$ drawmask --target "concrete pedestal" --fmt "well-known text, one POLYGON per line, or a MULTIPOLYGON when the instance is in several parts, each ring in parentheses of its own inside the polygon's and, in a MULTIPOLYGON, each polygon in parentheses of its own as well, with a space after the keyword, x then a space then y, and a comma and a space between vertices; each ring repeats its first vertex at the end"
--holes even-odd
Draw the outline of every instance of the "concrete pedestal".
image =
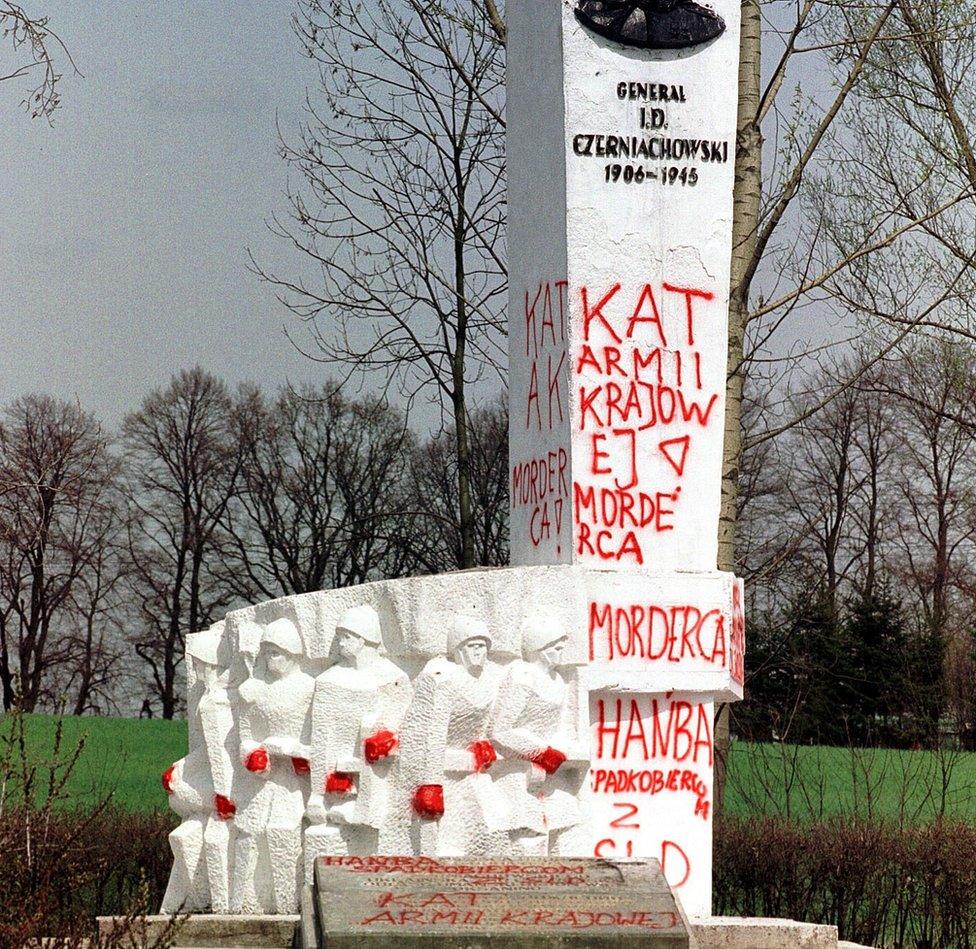
POLYGON ((335 858, 322 858, 316 863, 314 900, 321 943, 335 949, 408 945, 429 945, 477 947, 590 947, 639 946, 648 949, 687 949, 693 945, 688 922, 655 861, 627 863, 549 858, 512 862, 502 859, 434 860, 423 858, 335 858))
MULTIPOLYGON (((256 947, 267 949, 315 949, 322 944, 314 926, 312 887, 307 887, 302 917, 288 917, 190 916, 180 929, 176 946, 182 949, 226 949, 256 947)), ((836 949, 871 949, 848 942, 838 942, 836 927, 785 920, 726 917, 690 919, 689 947, 700 949, 836 949)), ((171 920, 168 916, 151 916, 145 920, 145 938, 134 943, 133 949, 151 943, 171 920)), ((100 917, 98 926, 102 936, 108 937, 121 921, 114 917, 100 917)), ((455 944, 472 945, 465 941, 455 944)), ((518 946, 528 945, 523 940, 518 946)))

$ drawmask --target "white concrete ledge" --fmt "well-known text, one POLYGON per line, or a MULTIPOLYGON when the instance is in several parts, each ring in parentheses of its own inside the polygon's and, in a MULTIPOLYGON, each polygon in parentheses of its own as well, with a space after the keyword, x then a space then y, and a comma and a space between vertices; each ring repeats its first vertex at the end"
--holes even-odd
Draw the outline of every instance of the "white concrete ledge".
MULTIPOLYGON (((699 949, 870 949, 850 942, 838 942, 837 927, 789 920, 765 918, 708 917, 690 919, 691 928, 699 949)), ((282 949, 292 946, 299 923, 298 916, 234 916, 194 915, 187 918, 176 937, 176 945, 184 947, 263 947, 267 949, 282 949)), ((146 919, 145 935, 150 938, 159 934, 170 920, 169 916, 151 916, 146 919)), ((104 939, 123 921, 114 917, 98 917, 99 932, 104 939)))
POLYGON ((691 919, 692 929, 701 949, 795 949, 838 949, 838 932, 835 926, 767 918, 709 917, 691 919))

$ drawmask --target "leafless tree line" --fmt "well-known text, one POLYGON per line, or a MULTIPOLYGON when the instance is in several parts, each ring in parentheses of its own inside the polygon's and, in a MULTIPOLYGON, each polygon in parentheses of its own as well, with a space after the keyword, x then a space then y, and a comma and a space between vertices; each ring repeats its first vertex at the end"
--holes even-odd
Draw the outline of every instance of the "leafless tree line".
MULTIPOLYGON (((112 435, 78 405, 44 396, 24 396, 5 408, 0 426, 0 681, 5 709, 16 703, 27 710, 64 707, 78 714, 126 709, 149 693, 156 710, 168 718, 180 712, 184 636, 221 618, 227 609, 250 602, 387 577, 456 568, 464 557, 450 430, 425 439, 406 426, 403 414, 375 398, 349 399, 334 385, 268 393, 247 385, 233 392, 220 380, 196 368, 174 376, 169 385, 152 392, 112 435)), ((474 534, 480 563, 500 564, 507 558, 507 421, 503 402, 470 413, 472 489, 478 505, 474 534)))
MULTIPOLYGON (((856 349, 804 376, 790 397, 790 410, 801 420, 776 439, 745 455, 739 509, 740 569, 747 578, 753 624, 789 648, 788 637, 798 635, 790 619, 815 601, 829 627, 838 628, 857 605, 887 603, 894 609, 909 643, 924 642, 932 678, 945 699, 939 712, 961 729, 972 731, 976 710, 973 700, 976 650, 976 349, 953 333, 921 335, 883 360, 856 349), (823 395, 854 376, 858 379, 814 415, 805 411, 823 395)), ((746 425, 763 425, 763 406, 747 399, 746 425)))

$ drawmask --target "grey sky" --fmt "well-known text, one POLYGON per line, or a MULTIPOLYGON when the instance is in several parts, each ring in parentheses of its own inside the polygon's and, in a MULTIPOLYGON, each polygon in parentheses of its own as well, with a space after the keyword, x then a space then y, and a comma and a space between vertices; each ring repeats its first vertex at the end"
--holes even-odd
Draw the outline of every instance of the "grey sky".
POLYGON ((19 106, 25 86, 11 82, 0 86, 2 201, 0 205, 0 321, 3 334, 0 404, 30 390, 75 397, 113 426, 154 385, 164 383, 172 371, 196 362, 234 382, 245 379, 270 383, 321 378, 324 372, 295 353, 281 331, 286 317, 265 286, 245 269, 245 249, 250 246, 262 260, 289 260, 263 224, 274 210, 284 208, 285 167, 276 154, 275 119, 294 129, 305 87, 316 78, 290 30, 290 0, 254 3, 231 0, 135 2, 131 0, 24 0, 30 12, 44 12, 73 55, 84 78, 66 76, 53 128, 43 120, 30 121, 19 106))

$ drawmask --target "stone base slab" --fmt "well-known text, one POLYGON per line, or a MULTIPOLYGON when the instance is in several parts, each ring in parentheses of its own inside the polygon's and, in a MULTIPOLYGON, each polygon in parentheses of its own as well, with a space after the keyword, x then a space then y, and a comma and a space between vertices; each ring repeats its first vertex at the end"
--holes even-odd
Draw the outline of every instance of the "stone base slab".
MULTIPOLYGON (((838 942, 837 929, 832 926, 776 919, 725 917, 691 919, 692 934, 700 949, 867 949, 848 942, 838 942)), ((299 944, 299 916, 230 916, 194 915, 188 917, 178 933, 176 945, 188 949, 242 949, 256 947, 267 949, 288 949, 299 944)), ((168 916, 151 916, 146 919, 145 939, 133 946, 150 944, 170 920, 168 916)), ((100 935, 107 937, 121 921, 114 917, 98 917, 100 935)))
MULTIPOLYGON (((289 949, 294 945, 299 925, 299 916, 241 915, 210 915, 199 914, 187 916, 175 935, 175 946, 191 949, 289 949)), ((164 914, 145 917, 143 931, 132 942, 133 948, 151 945, 157 940, 173 918, 164 914)), ((105 939, 125 922, 121 917, 98 917, 99 935, 105 939)))
POLYGON ((838 949, 838 932, 836 926, 767 918, 710 917, 691 919, 692 929, 701 949, 795 949, 838 949))
MULTIPOLYGON (((658 949, 695 949, 689 925, 656 860, 619 862, 565 858, 522 858, 516 863, 486 859, 321 857, 315 865, 313 909, 321 935, 319 944, 334 949, 381 949, 411 945, 497 949, 592 947, 658 949)), ((303 914, 303 930, 311 930, 313 921, 303 914)))

